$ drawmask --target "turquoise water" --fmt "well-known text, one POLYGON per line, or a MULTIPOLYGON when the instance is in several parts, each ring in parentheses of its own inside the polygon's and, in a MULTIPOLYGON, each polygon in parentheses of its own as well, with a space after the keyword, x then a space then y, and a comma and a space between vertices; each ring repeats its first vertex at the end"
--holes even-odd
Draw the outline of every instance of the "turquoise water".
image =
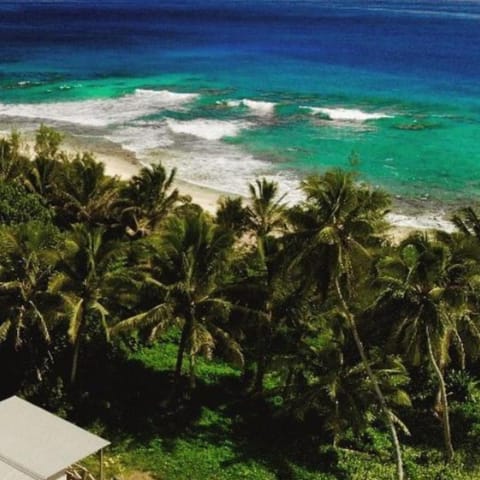
POLYGON ((1 3, 0 12, 0 121, 28 128, 43 122, 83 135, 108 138, 134 151, 145 162, 160 158, 169 166, 177 166, 181 178, 225 191, 244 193, 248 182, 260 174, 276 179, 296 199, 298 180, 306 174, 336 166, 359 169, 363 179, 383 187, 402 199, 454 204, 475 202, 480 192, 480 7, 477 2, 459 1, 360 1, 328 2, 316 1, 288 2, 178 1, 137 3, 117 0, 99 5, 86 1, 1 3))

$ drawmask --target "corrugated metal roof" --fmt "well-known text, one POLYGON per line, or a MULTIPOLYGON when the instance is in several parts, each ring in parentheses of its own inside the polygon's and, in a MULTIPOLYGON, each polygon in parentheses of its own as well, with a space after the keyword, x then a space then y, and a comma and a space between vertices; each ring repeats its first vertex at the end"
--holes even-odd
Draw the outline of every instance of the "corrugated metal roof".
POLYGON ((0 480, 47 480, 58 475, 71 465, 109 445, 109 442, 78 427, 28 402, 17 397, 12 397, 0 402, 0 463, 0 480), (18 470, 18 476, 2 475, 2 468, 8 468, 18 470))

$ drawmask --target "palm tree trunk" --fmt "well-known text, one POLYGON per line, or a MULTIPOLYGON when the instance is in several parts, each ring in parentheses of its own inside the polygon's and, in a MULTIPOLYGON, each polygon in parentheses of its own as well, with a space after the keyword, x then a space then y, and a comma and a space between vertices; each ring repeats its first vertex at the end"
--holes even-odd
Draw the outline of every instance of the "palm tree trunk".
POLYGON ((440 396, 442 407, 441 418, 443 427, 443 431, 447 462, 451 462, 454 456, 454 451, 451 436, 448 401, 445 381, 441 370, 434 356, 428 327, 427 325, 426 332, 429 355, 431 362, 439 382, 440 396))
POLYGON ((255 394, 260 393, 263 391, 264 378, 266 373, 267 362, 266 355, 262 352, 259 356, 257 360, 257 367, 255 376, 255 380, 253 388, 255 394))
MULTIPOLYGON (((258 394, 263 392, 264 380, 269 362, 268 353, 270 351, 271 337, 272 332, 268 327, 264 328, 260 325, 257 331, 257 347, 258 351, 257 353, 255 377, 253 385, 253 393, 258 394)), ((271 324, 273 314, 271 308, 267 308, 269 323, 271 324)))
POLYGON ((191 321, 187 319, 183 327, 177 353, 174 382, 176 387, 178 387, 180 383, 182 372, 183 360, 189 334, 191 321))
POLYGON ((195 355, 191 354, 189 357, 189 386, 190 390, 194 390, 196 386, 195 364, 195 359, 196 361, 195 355))
POLYGON ((335 279, 335 287, 343 309, 351 328, 355 343, 365 369, 374 389, 376 395, 379 401, 381 409, 384 415, 385 421, 390 431, 392 441, 394 448, 396 461, 397 479, 404 480, 403 462, 401 448, 394 422, 393 416, 388 406, 385 398, 381 390, 376 377, 371 368, 361 339, 357 328, 354 316, 351 312, 343 295, 340 285, 338 275, 335 279))
MULTIPOLYGON (((178 349, 175 373, 175 391, 180 384, 184 356, 188 341, 192 334, 192 330, 194 327, 196 319, 195 307, 192 301, 190 303, 190 307, 186 316, 184 326, 182 330, 181 337, 178 349)), ((190 386, 195 386, 195 365, 194 358, 190 357, 189 382, 190 386)))
POLYGON ((253 390, 253 386, 255 378, 255 371, 253 363, 247 363, 246 361, 242 374, 241 379, 242 389, 243 393, 248 394, 253 390))
POLYGON ((72 361, 72 365, 70 377, 70 382, 72 386, 76 383, 78 368, 78 364, 80 351, 80 346, 81 342, 80 340, 81 336, 81 332, 79 331, 76 338, 75 337, 73 356, 72 361))
POLYGON ((290 393, 290 388, 294 380, 295 376, 295 368, 293 367, 288 367, 288 372, 286 377, 283 392, 284 390, 284 397, 286 398, 290 396, 289 391, 290 393))

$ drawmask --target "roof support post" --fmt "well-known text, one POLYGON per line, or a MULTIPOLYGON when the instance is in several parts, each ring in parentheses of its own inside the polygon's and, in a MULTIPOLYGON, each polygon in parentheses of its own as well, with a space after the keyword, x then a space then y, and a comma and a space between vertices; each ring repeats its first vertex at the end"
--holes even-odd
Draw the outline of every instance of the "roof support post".
POLYGON ((100 480, 104 480, 104 453, 103 448, 102 448, 99 453, 100 467, 100 480))

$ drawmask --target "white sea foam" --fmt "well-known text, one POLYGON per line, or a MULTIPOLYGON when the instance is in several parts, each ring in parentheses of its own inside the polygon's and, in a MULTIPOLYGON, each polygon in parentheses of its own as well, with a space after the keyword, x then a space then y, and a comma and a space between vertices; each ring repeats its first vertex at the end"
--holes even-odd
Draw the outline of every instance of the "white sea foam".
POLYGON ((187 121, 167 119, 147 121, 137 121, 113 128, 107 138, 136 153, 138 159, 144 163, 161 161, 166 168, 178 168, 178 178, 194 184, 233 194, 248 195, 248 184, 260 177, 265 177, 278 182, 282 192, 286 192, 291 202, 298 199, 298 178, 292 171, 279 172, 270 161, 264 160, 246 152, 238 146, 220 141, 224 136, 238 133, 239 129, 249 127, 247 122, 230 122, 207 119, 199 119, 187 121))
POLYGON ((185 139, 185 143, 175 145, 175 147, 164 151, 162 157, 162 163, 168 168, 177 167, 178 178, 200 186, 214 189, 228 194, 249 195, 248 184, 254 182, 256 178, 263 177, 280 182, 280 191, 295 196, 297 192, 298 182, 296 176, 287 171, 278 173, 271 163, 247 153, 237 146, 218 141, 207 140, 191 137, 191 140, 185 139))
POLYGON ((176 93, 165 90, 160 91, 137 89, 134 93, 125 95, 119 98, 99 99, 90 100, 32 104, 0 104, 0 116, 17 117, 48 120, 77 124, 86 126, 103 127, 119 124, 133 120, 165 110, 179 110, 186 104, 196 99, 198 95, 187 93, 176 93))
MULTIPOLYGON (((298 174, 292 171, 278 171, 272 163, 245 152, 238 146, 219 141, 225 136, 237 133, 240 128, 245 128, 249 124, 238 122, 231 122, 203 119, 197 119, 190 121, 181 121, 169 119, 154 121, 138 121, 115 127, 106 137, 133 151, 143 163, 160 160, 168 168, 178 168, 178 178, 194 184, 233 194, 248 196, 248 184, 261 177, 278 182, 281 192, 288 193, 284 200, 290 204, 297 203, 305 198, 300 190, 298 174)), ((419 229, 440 229, 446 231, 453 231, 454 227, 443 212, 414 215, 392 213, 388 215, 388 220, 395 226, 419 229)))
POLYGON ((110 140, 120 144, 125 148, 134 152, 141 156, 150 150, 158 148, 166 148, 172 146, 174 142, 170 133, 164 123, 156 122, 138 121, 131 124, 116 128, 105 137, 110 140))
POLYGON ((450 221, 446 219, 440 214, 427 213, 419 215, 409 215, 394 213, 387 214, 388 221, 394 226, 415 228, 416 229, 436 229, 448 232, 453 232, 455 228, 454 224, 450 221))
POLYGON ((172 133, 179 134, 189 135, 208 140, 219 140, 225 137, 232 137, 237 135, 241 130, 249 127, 248 122, 234 121, 224 121, 200 118, 187 121, 182 121, 171 119, 167 119, 167 124, 172 133))
POLYGON ((323 114, 333 121, 354 122, 361 122, 385 118, 391 118, 392 116, 388 114, 380 112, 366 112, 359 109, 335 108, 313 107, 305 107, 301 107, 301 108, 310 110, 312 114, 323 114))
POLYGON ((265 116, 274 114, 274 109, 276 104, 274 102, 260 101, 246 99, 240 100, 230 100, 225 103, 231 107, 245 106, 251 110, 253 114, 260 116, 265 116))

